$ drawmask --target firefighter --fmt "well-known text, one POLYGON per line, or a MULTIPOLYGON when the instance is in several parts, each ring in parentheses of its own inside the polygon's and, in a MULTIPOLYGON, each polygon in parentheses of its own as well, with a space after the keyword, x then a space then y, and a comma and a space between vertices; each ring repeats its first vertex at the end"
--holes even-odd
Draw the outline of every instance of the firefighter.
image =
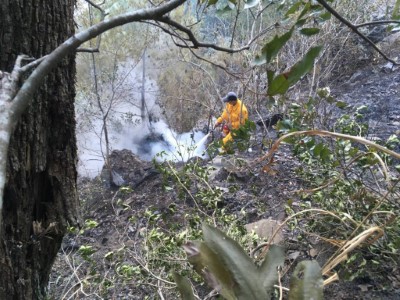
POLYGON ((220 117, 217 120, 214 127, 217 127, 223 125, 222 129, 224 137, 222 140, 224 148, 227 144, 233 140, 231 129, 238 129, 242 125, 243 125, 248 118, 248 112, 246 107, 242 101, 237 97, 236 93, 230 92, 222 99, 226 106, 220 117))

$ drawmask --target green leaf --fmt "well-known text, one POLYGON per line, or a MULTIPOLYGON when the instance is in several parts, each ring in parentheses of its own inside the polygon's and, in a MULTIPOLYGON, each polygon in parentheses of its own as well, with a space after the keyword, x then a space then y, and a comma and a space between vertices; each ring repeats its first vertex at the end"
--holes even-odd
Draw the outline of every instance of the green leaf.
POLYGON ((288 119, 284 119, 279 121, 278 122, 276 126, 276 127, 278 131, 282 131, 287 132, 293 128, 293 123, 292 121, 288 119))
POLYGON ((216 255, 220 261, 230 272, 233 275, 235 284, 228 287, 235 292, 234 293, 238 300, 257 299, 269 299, 268 295, 262 285, 261 280, 257 275, 257 269, 253 262, 238 243, 229 237, 224 233, 218 229, 204 223, 202 227, 205 243, 216 255))
POLYGON ((325 12, 321 14, 320 13, 319 17, 322 21, 326 21, 330 19, 331 19, 331 13, 329 12, 325 12))
POLYGON ((338 108, 343 109, 347 107, 347 103, 339 100, 337 102, 336 100, 336 105, 338 108))
POLYGON ((268 252, 263 261, 259 269, 259 277, 263 279, 263 286, 266 290, 269 295, 272 292, 273 286, 278 280, 278 275, 277 268, 284 265, 285 256, 282 247, 277 246, 275 245, 271 245, 268 252))
POLYGON ((192 287, 189 280, 186 277, 182 276, 175 272, 173 272, 173 276, 176 283, 181 296, 181 299, 184 300, 193 300, 195 299, 192 287))
POLYGON ((284 16, 285 16, 285 18, 289 17, 292 13, 293 14, 298 11, 299 8, 303 3, 300 1, 296 2, 289 8, 289 9, 284 16))
POLYGON ((320 267, 316 261, 301 261, 296 267, 294 272, 291 277, 290 286, 289 300, 307 300, 311 299, 318 300, 323 300, 323 282, 322 275, 320 267))
POLYGON ((301 19, 299 20, 294 24, 298 27, 300 27, 304 25, 307 21, 307 19, 301 19))
POLYGON ((400 18, 400 0, 397 0, 394 6, 392 14, 392 19, 396 20, 400 18))
POLYGON ((330 149, 328 147, 324 147, 321 152, 320 154, 320 158, 325 162, 329 161, 331 153, 330 149))
POLYGON ((331 153, 328 147, 327 147, 322 143, 318 143, 313 149, 313 153, 316 157, 320 157, 320 159, 324 161, 328 161, 329 158, 331 153))
POLYGON ((289 87, 289 83, 285 76, 282 74, 280 74, 272 80, 268 87, 267 94, 270 96, 278 95, 279 94, 283 94, 287 91, 289 87))
POLYGON ((197 241, 192 241, 183 246, 188 257, 188 261, 192 264, 196 272, 204 278, 208 285, 217 290, 227 299, 234 299, 234 291, 230 288, 237 285, 232 275, 223 262, 214 251, 211 250, 205 243, 197 241))
POLYGON ((269 70, 267 70, 267 81, 269 86, 273 80, 275 73, 275 71, 269 70))
POLYGON ((320 11, 324 9, 323 6, 322 6, 319 4, 311 4, 310 9, 314 11, 320 11))
POLYGON ((314 64, 315 59, 319 54, 322 48, 321 46, 317 46, 310 49, 306 54, 302 60, 294 65, 291 70, 288 77, 288 82, 289 86, 293 85, 295 83, 299 80, 300 80, 302 76, 309 72, 312 68, 314 64))
POLYGON ((244 9, 248 9, 253 7, 257 5, 258 3, 259 5, 260 0, 247 0, 247 1, 245 0, 245 2, 244 9))
POLYGON ((302 11, 298 17, 298 20, 302 19, 302 17, 306 15, 310 10, 311 6, 310 2, 309 2, 307 3, 306 3, 302 11))
POLYGON ((323 143, 318 143, 313 149, 313 154, 316 156, 320 156, 321 152, 324 147, 323 143))
POLYGON ((272 41, 269 42, 263 47, 262 52, 266 59, 267 64, 268 63, 277 55, 280 50, 286 43, 290 38, 293 32, 294 28, 292 27, 290 30, 281 36, 275 36, 272 41))
POLYGON ((307 36, 311 36, 319 33, 320 31, 320 29, 318 28, 302 28, 300 31, 300 33, 307 36))

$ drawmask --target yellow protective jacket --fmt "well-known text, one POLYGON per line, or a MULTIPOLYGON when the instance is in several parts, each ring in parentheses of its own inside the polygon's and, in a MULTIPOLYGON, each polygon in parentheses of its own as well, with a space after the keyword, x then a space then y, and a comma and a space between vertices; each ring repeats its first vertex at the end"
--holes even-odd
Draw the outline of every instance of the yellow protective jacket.
POLYGON ((238 99, 236 105, 232 105, 228 102, 223 112, 219 118, 217 120, 218 123, 222 123, 224 122, 228 125, 230 129, 238 129, 248 118, 248 112, 246 107, 240 99, 238 99))
MULTIPOLYGON (((238 129, 248 118, 248 112, 246 107, 240 99, 238 99, 236 103, 236 105, 232 105, 228 102, 223 112, 219 118, 217 120, 218 123, 222 123, 225 122, 231 130, 232 129, 238 129)), ((227 143, 232 141, 233 139, 231 132, 230 132, 222 140, 224 145, 228 144, 227 143)))

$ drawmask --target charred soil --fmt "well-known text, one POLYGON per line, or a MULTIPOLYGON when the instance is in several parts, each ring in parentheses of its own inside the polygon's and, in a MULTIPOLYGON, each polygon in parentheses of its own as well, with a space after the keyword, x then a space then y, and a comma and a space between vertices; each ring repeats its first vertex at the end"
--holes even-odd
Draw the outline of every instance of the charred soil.
MULTIPOLYGON (((257 145, 252 151, 217 157, 213 160, 197 158, 195 164, 209 167, 208 184, 213 188, 218 187, 220 192, 218 203, 200 203, 192 196, 202 191, 195 180, 186 191, 179 183, 179 173, 188 163, 175 163, 169 166, 161 164, 157 167, 151 162, 142 161, 128 150, 114 151, 110 157, 113 173, 105 173, 94 179, 82 178, 79 182, 79 191, 83 212, 87 221, 83 229, 74 229, 65 237, 62 248, 54 265, 49 287, 50 297, 60 299, 173 299, 177 296, 169 272, 164 265, 185 264, 184 257, 172 257, 166 252, 156 252, 156 257, 148 255, 149 250, 160 249, 148 237, 158 234, 158 242, 167 248, 174 243, 177 249, 184 242, 177 237, 193 222, 200 224, 203 220, 212 219, 216 208, 244 226, 262 220, 272 220, 279 223, 287 218, 289 206, 293 212, 300 211, 307 199, 299 197, 296 191, 308 188, 308 183, 298 177, 297 171, 301 164, 292 154, 290 146, 284 144, 276 153, 272 162, 266 167, 266 162, 255 164, 254 160, 263 156, 267 149, 257 145), (166 177, 163 171, 163 166, 177 171, 166 177), (153 272, 154 259, 163 271, 153 272), (248 168, 237 167, 241 160, 248 168), (155 226, 161 231, 154 231, 155 226)), ((371 134, 384 139, 400 129, 400 70, 372 64, 343 78, 331 87, 333 95, 349 104, 366 105, 369 111, 366 117, 372 129, 371 134)), ((364 251, 366 263, 371 265, 368 271, 350 281, 340 279, 324 288, 324 298, 329 299, 400 299, 400 268, 388 261, 382 261, 379 266, 374 266, 376 259, 368 256, 368 251, 364 251), (376 268, 380 273, 373 273, 376 268)), ((280 243, 286 248, 288 275, 299 261, 306 259, 316 260, 322 265, 336 251, 336 247, 317 238, 300 239, 302 222, 293 227, 284 227, 280 243)), ((199 279, 195 278, 193 285, 203 299, 211 290, 204 286, 199 279)), ((257 135, 266 134, 271 139, 276 139, 276 133, 272 127, 265 133, 263 126, 257 126, 257 135)))

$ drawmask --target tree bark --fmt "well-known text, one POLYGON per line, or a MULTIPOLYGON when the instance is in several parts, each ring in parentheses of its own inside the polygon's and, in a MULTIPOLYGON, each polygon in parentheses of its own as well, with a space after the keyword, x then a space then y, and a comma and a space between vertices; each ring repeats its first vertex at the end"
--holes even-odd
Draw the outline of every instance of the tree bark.
MULTIPOLYGON (((76 225, 79 219, 78 202, 76 188, 76 164, 77 156, 75 134, 74 100, 75 94, 75 55, 70 55, 48 76, 19 122, 12 135, 8 155, 6 184, 4 193, 3 220, 0 241, 0 299, 44 299, 50 270, 59 249, 68 225, 76 225)), ((0 70, 11 71, 18 55, 23 54, 37 58, 47 55, 74 33, 73 11, 75 0, 14 0, 0 2, 0 70)))

